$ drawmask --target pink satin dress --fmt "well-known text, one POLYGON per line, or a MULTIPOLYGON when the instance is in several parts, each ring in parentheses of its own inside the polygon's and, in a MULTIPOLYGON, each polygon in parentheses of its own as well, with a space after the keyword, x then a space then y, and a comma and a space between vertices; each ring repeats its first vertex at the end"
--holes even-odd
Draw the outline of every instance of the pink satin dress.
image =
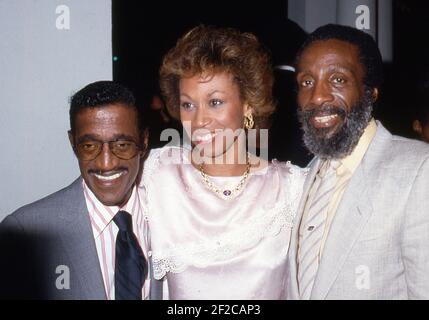
MULTIPOLYGON (((286 263, 292 225, 299 203, 306 174, 306 170, 290 164, 274 161, 264 168, 250 173, 242 190, 230 199, 222 199, 205 184, 199 171, 189 163, 188 150, 176 147, 165 147, 152 150, 145 163, 140 192, 146 215, 149 221, 151 248, 154 275, 155 279, 167 279, 169 299, 283 299, 286 279, 286 263)), ((218 186, 225 187, 237 185, 242 177, 209 177, 218 186)))

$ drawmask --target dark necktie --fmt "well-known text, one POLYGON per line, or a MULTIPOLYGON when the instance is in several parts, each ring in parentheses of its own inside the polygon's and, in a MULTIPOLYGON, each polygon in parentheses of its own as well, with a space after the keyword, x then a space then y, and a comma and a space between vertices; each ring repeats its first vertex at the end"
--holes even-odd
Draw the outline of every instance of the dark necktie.
POLYGON ((125 211, 120 211, 114 216, 113 220, 119 229, 116 240, 115 275, 115 300, 142 300, 142 290, 145 278, 147 274, 147 264, 140 246, 133 232, 131 215, 125 211))

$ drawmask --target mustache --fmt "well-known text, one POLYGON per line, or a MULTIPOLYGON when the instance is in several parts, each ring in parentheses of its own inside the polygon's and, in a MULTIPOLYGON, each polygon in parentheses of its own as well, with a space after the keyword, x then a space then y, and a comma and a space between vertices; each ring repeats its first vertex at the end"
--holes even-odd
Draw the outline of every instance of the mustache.
POLYGON ((337 114, 341 117, 345 118, 347 114, 345 110, 345 108, 332 105, 324 105, 322 106, 317 106, 311 107, 305 110, 300 109, 299 112, 304 119, 309 119, 317 115, 326 114, 326 115, 333 114, 337 114))
POLYGON ((128 168, 124 167, 119 167, 113 170, 103 171, 104 170, 91 169, 87 170, 88 175, 89 174, 106 175, 110 175, 118 173, 125 171, 128 171, 128 168))

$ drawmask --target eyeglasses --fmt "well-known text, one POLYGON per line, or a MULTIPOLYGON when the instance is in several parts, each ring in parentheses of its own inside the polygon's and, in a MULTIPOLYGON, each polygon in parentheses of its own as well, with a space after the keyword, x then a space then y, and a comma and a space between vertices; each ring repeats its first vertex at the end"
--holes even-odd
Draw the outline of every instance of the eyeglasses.
POLYGON ((89 161, 93 160, 98 157, 102 150, 104 144, 107 143, 109 144, 110 151, 117 157, 124 160, 128 160, 135 157, 142 148, 134 142, 129 140, 103 141, 95 141, 85 141, 77 144, 75 150, 78 158, 84 161, 89 161))

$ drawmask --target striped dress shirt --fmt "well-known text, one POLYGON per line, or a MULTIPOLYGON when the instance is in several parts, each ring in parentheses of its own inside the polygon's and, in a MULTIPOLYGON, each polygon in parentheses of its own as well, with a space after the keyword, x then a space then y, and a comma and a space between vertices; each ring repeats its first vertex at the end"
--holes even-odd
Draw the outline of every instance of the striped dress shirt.
MULTIPOLYGON (((133 230, 140 245, 147 261, 149 261, 148 256, 149 251, 148 226, 147 219, 144 214, 141 204, 141 200, 138 193, 138 189, 134 185, 132 194, 129 200, 123 207, 113 206, 106 206, 101 203, 88 187, 83 179, 83 187, 86 204, 88 209, 101 270, 103 278, 106 295, 108 300, 115 300, 114 272, 115 266, 115 247, 116 237, 119 229, 113 221, 113 218, 119 210, 124 210, 131 214, 133 225, 133 230)), ((149 298, 150 280, 151 269, 149 271, 142 290, 142 296, 145 300, 149 298)))

